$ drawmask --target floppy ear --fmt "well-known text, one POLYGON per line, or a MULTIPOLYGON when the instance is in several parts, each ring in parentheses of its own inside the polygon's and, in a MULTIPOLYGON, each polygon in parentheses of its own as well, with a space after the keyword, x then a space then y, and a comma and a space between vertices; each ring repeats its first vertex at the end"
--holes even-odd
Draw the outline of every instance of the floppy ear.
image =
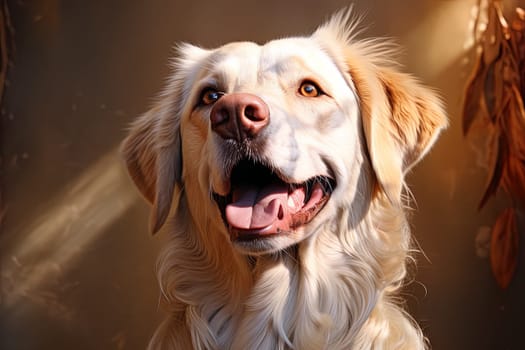
POLYGON ((182 115, 193 86, 195 78, 200 70, 202 60, 211 52, 189 44, 182 44, 177 47, 178 56, 172 61, 174 71, 169 80, 167 85, 155 107, 137 119, 132 125, 129 134, 120 147, 122 153, 132 179, 142 194, 153 207, 150 222, 150 231, 155 234, 162 226, 169 215, 176 185, 182 186, 182 177, 183 171, 181 134, 180 125, 182 115))
POLYGON ((372 165, 380 188, 393 204, 400 203, 405 174, 432 146, 441 130, 447 125, 447 120, 441 101, 433 91, 423 86, 409 75, 400 73, 395 63, 390 58, 397 53, 395 47, 388 42, 376 39, 360 40, 355 39, 361 33, 357 28, 362 19, 353 15, 352 6, 346 10, 340 11, 314 32, 313 36, 335 59, 340 68, 348 73, 347 77, 356 90, 359 99, 363 128, 372 165))
POLYGON ((140 192, 153 207, 150 219, 150 231, 155 234, 162 226, 166 220, 171 208, 173 194, 176 183, 180 184, 182 175, 182 156, 180 134, 178 123, 171 125, 165 125, 164 119, 174 121, 170 114, 171 109, 159 104, 134 122, 129 134, 120 147, 130 175, 140 192))
POLYGON ((447 125, 447 119, 441 101, 433 91, 423 86, 409 75, 397 71, 395 66, 386 61, 383 67, 380 60, 376 58, 364 64, 363 57, 357 57, 351 52, 353 47, 348 47, 346 61, 360 101, 360 107, 364 132, 372 165, 379 185, 381 189, 392 203, 399 203, 404 182, 405 173, 422 158, 434 143, 441 130, 447 125))

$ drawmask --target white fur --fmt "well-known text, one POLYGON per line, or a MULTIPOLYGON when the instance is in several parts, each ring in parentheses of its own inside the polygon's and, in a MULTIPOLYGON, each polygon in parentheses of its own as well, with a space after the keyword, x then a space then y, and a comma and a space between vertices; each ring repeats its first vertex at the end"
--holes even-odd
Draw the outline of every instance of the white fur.
POLYGON ((446 120, 437 97, 406 75, 398 72, 388 57, 392 48, 375 40, 356 41, 354 24, 349 12, 338 14, 309 37, 276 40, 261 46, 251 43, 232 43, 211 51, 183 44, 174 63, 175 71, 155 108, 135 123, 122 148, 132 176, 145 197, 154 205, 152 225, 155 231, 167 220, 165 230, 171 236, 158 261, 158 276, 167 317, 150 342, 149 349, 316 349, 425 349, 425 340, 420 330, 407 314, 396 294, 403 285, 410 248, 410 234, 399 191, 404 186, 403 175, 429 149, 446 120), (209 109, 194 109, 201 88, 210 84, 219 85, 226 92, 246 92, 259 96, 270 108, 271 121, 264 134, 266 146, 253 155, 270 163, 292 182, 302 182, 315 175, 333 175, 338 183, 328 202, 315 219, 292 234, 269 238, 269 251, 249 252, 233 245, 211 193, 227 194, 229 190, 227 166, 233 161, 222 139, 212 132, 209 125, 209 109), (312 100, 297 97, 295 83, 305 78, 316 79, 331 98, 312 100), (163 193, 174 185, 173 192, 163 193))

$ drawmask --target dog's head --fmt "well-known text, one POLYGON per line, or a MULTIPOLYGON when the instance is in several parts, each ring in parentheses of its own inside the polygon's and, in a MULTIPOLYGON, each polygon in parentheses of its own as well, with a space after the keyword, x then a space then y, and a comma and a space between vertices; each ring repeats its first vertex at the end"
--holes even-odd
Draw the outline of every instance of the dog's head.
POLYGON ((143 195, 153 206, 151 231, 156 232, 164 223, 173 205, 174 192, 183 192, 196 225, 220 227, 219 231, 228 235, 235 246, 248 253, 262 253, 280 250, 307 238, 341 207, 371 196, 385 196, 394 205, 399 205, 405 172, 425 154, 446 122, 439 99, 409 76, 399 72, 391 61, 389 46, 372 41, 356 41, 352 33, 354 25, 348 21, 349 14, 340 13, 308 37, 279 39, 262 45, 247 42, 231 43, 213 50, 206 50, 190 45, 181 45, 168 86, 155 107, 136 121, 122 147, 131 176, 143 195))

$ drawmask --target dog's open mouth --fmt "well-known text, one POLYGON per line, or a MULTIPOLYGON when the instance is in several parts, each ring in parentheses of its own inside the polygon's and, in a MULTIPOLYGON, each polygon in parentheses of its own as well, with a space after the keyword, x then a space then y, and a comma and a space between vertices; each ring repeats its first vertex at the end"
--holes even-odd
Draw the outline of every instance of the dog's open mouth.
POLYGON ((223 219, 228 227, 233 240, 246 240, 260 238, 269 235, 291 232, 297 228, 310 222, 321 210, 328 200, 335 186, 335 181, 328 176, 316 176, 303 183, 288 183, 284 181, 270 168, 262 164, 247 160, 243 160, 234 167, 231 177, 231 191, 227 196, 213 195, 222 213, 223 219))

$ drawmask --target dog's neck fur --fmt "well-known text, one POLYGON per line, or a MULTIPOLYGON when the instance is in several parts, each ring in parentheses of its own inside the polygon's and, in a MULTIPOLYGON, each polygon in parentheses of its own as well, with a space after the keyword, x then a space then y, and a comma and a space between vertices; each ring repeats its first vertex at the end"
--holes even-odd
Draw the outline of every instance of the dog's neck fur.
MULTIPOLYGON (((402 210, 374 204, 368 212, 381 217, 364 217, 356 227, 350 228, 353 217, 349 209, 338 212, 339 223, 333 227, 319 227, 316 239, 306 240, 296 246, 276 254, 253 258, 242 255, 232 248, 231 244, 221 232, 208 226, 199 228, 190 220, 187 227, 177 227, 170 231, 175 233, 161 256, 159 275, 163 300, 170 314, 150 343, 151 348, 163 348, 172 344, 182 344, 185 337, 187 346, 197 349, 366 349, 375 348, 424 349, 422 337, 419 330, 413 326, 403 310, 390 301, 389 294, 398 289, 405 274, 405 259, 408 249, 409 235, 402 210), (403 331, 393 329, 393 324, 404 324, 403 331), (388 227, 377 227, 376 222, 387 223, 388 227), (356 239, 355 235, 363 235, 367 238, 356 239), (406 329, 412 330, 407 336, 406 329)), ((176 217, 191 215, 183 194, 173 222, 184 223, 176 217)))

